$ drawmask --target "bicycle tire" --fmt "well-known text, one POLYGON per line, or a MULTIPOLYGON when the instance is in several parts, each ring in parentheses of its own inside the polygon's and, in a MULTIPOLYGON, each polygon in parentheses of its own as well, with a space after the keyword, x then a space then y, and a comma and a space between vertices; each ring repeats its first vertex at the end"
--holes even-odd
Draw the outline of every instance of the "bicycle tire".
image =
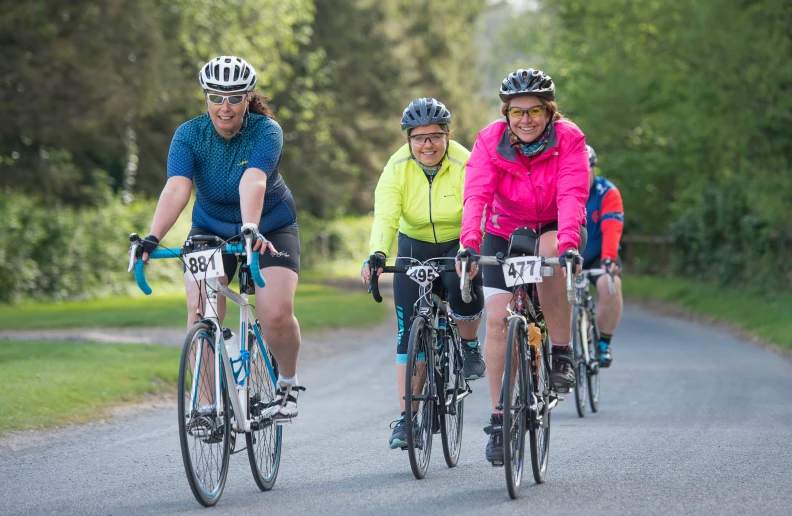
POLYGON ((588 311, 588 322, 587 341, 589 348, 589 353, 593 358, 593 365, 589 369, 587 373, 587 383, 589 398, 589 402, 592 413, 598 413, 600 392, 600 367, 596 357, 598 352, 598 337, 595 328, 595 305, 588 311))
POLYGON ((408 346, 405 391, 405 419, 408 425, 407 432, 407 448, 412 472, 417 479, 424 478, 430 461, 433 432, 432 428, 435 402, 431 397, 432 377, 426 373, 434 371, 433 362, 434 352, 429 340, 431 333, 423 317, 416 317, 413 322, 408 346), (419 395, 413 394, 419 387, 421 391, 419 395))
POLYGON ((529 402, 528 397, 530 380, 526 368, 527 362, 525 354, 527 335, 525 325, 522 319, 515 317, 509 323, 506 345, 506 352, 502 385, 503 401, 503 431, 504 467, 508 494, 513 499, 518 498, 522 481, 525 453, 525 435, 528 418, 528 410, 529 402))
POLYGON ((274 358, 255 336, 251 328, 248 339, 248 351, 250 355, 250 373, 248 377, 248 412, 251 423, 251 431, 246 433, 246 445, 252 475, 257 486, 263 491, 268 491, 273 488, 278 474, 281 456, 282 440, 282 426, 270 420, 261 420, 260 415, 266 405, 272 402, 275 397, 275 387, 277 380, 277 364, 274 358), (269 368, 265 356, 269 361, 269 368))
POLYGON ((178 395, 178 417, 181 452, 186 475, 193 495, 200 504, 207 507, 215 505, 219 500, 223 492, 228 471, 230 452, 230 436, 231 430, 229 413, 218 416, 218 407, 222 406, 230 410, 228 387, 224 381, 221 368, 221 392, 222 404, 215 403, 215 416, 197 416, 195 411, 199 402, 192 403, 194 386, 199 399, 212 400, 215 396, 214 365, 214 327, 204 322, 198 322, 188 332, 183 349, 180 363, 178 395), (199 356, 201 360, 197 378, 193 374, 199 356), (202 381, 201 373, 212 379, 207 382, 202 381))
POLYGON ((572 341, 574 354, 577 364, 575 369, 576 381, 574 389, 577 413, 580 418, 584 418, 587 400, 587 396, 588 372, 590 365, 585 362, 584 346, 589 346, 588 331, 588 323, 585 310, 581 305, 575 305, 572 318, 572 341))
POLYGON ((461 452, 464 411, 464 399, 455 401, 456 396, 466 391, 466 383, 462 375, 461 339, 456 324, 450 319, 447 324, 448 332, 445 341, 447 348, 444 361, 443 374, 438 391, 439 398, 441 434, 444 457, 448 468, 456 467, 461 452))
POLYGON ((540 484, 545 482, 549 455, 551 413, 549 407, 551 390, 550 385, 550 370, 549 356, 550 344, 549 337, 545 337, 540 348, 541 353, 537 365, 536 380, 532 381, 533 391, 537 397, 539 410, 530 426, 529 435, 532 468, 535 481, 540 484))

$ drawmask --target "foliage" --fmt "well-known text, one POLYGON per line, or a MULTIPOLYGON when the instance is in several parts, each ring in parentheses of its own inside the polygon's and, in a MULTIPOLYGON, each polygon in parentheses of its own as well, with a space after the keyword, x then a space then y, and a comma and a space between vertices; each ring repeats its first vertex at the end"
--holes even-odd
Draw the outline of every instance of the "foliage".
MULTIPOLYGON (((137 289, 130 273, 126 272, 127 236, 133 232, 142 232, 149 227, 154 208, 154 201, 142 201, 126 204, 106 191, 100 207, 79 209, 56 203, 46 208, 39 206, 34 199, 20 194, 0 195, 0 216, 7 228, 0 232, 0 302, 17 303, 24 299, 58 300, 91 297, 113 293, 135 293, 137 289)), ((357 261, 367 257, 371 217, 347 217, 328 220, 315 218, 306 212, 298 214, 302 248, 301 261, 303 271, 314 266, 324 268, 330 263, 350 260, 357 261)), ((181 265, 175 260, 162 260, 146 269, 148 281, 164 286, 173 284, 180 293, 182 284, 181 265)), ((161 244, 167 247, 179 247, 190 228, 191 208, 190 204, 161 244)), ((152 309, 163 310, 154 303, 152 309)), ((167 318, 167 310, 159 314, 167 318)))
POLYGON ((234 54, 247 58, 259 71, 259 92, 272 97, 277 118, 284 130, 286 144, 281 169, 301 208, 322 219, 346 213, 365 213, 371 209, 374 184, 389 154, 401 143, 397 121, 404 106, 414 97, 435 94, 451 106, 458 121, 458 137, 469 140, 479 126, 475 100, 469 100, 466 88, 477 83, 466 75, 473 52, 467 37, 485 0, 402 0, 392 4, 367 0, 235 0, 231 3, 214 0, 110 0, 98 3, 85 0, 39 0, 24 3, 3 1, 0 47, 5 57, 0 66, 0 187, 8 193, 16 191, 71 205, 100 205, 107 186, 131 199, 131 194, 156 196, 162 188, 169 140, 178 125, 205 110, 195 78, 198 67, 215 55, 234 54))
POLYGON ((627 233, 666 234, 672 227, 678 245, 674 248, 677 271, 722 279, 747 280, 744 272, 760 267, 767 278, 778 261, 769 256, 777 250, 768 242, 769 235, 788 235, 792 227, 786 214, 792 199, 792 122, 792 69, 787 64, 792 53, 792 4, 783 0, 738 0, 639 2, 624 0, 547 0, 536 10, 529 10, 505 28, 505 34, 513 37, 518 27, 529 24, 539 29, 528 33, 517 46, 521 53, 515 61, 524 66, 543 67, 556 81, 560 106, 587 133, 587 140, 598 152, 603 173, 616 183, 624 197, 627 233), (703 264, 704 247, 712 254, 719 248, 717 261, 703 264))
POLYGON ((79 210, 54 203, 42 209, 31 199, 25 196, 0 194, 0 220, 4 221, 6 229, 0 233, 0 301, 17 301, 23 297, 37 297, 53 299, 63 299, 101 290, 118 288, 121 271, 125 268, 126 250, 129 244, 126 235, 148 224, 153 208, 152 202, 125 205, 118 201, 112 203, 109 197, 103 207, 79 210))

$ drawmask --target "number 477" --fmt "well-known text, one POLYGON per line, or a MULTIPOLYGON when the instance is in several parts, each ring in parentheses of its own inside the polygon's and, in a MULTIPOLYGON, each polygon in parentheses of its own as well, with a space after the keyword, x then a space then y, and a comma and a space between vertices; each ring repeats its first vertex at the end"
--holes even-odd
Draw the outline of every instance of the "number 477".
POLYGON ((516 262, 510 264, 509 275, 513 277, 522 276, 525 272, 526 266, 529 266, 529 275, 534 277, 536 265, 540 263, 539 260, 525 260, 516 262), (517 267, 519 267, 519 272, 517 272, 517 267))

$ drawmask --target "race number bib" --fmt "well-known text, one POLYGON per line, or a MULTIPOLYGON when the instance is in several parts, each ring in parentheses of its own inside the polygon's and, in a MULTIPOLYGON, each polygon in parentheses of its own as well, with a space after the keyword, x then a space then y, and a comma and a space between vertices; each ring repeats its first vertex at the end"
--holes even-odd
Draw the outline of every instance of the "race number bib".
POLYGON ((433 267, 426 265, 415 266, 408 269, 407 272, 408 277, 420 285, 425 287, 432 283, 440 275, 433 267))
POLYGON ((188 277, 194 281, 200 281, 209 278, 214 278, 224 276, 224 271, 221 251, 213 250, 207 250, 190 253, 184 256, 188 277))
POLYGON ((575 276, 574 282, 575 288, 581 289, 586 287, 589 281, 588 275, 585 272, 575 276))
POLYGON ((506 286, 511 287, 521 284, 542 282, 541 269, 541 257, 514 257, 506 259, 504 264, 502 265, 506 286))

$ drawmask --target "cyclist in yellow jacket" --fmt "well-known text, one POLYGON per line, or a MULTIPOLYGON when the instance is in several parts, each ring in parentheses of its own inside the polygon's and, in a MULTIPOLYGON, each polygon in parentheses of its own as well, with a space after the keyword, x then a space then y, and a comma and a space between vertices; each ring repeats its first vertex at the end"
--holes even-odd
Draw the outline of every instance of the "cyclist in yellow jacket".
MULTIPOLYGON (((460 144, 450 139, 451 114, 443 104, 431 97, 414 100, 404 111, 400 126, 406 134, 407 142, 390 158, 383 171, 375 191, 375 213, 370 244, 370 258, 364 263, 361 273, 364 282, 368 282, 372 264, 379 274, 398 230, 397 265, 407 265, 398 257, 411 257, 420 260, 445 256, 452 258, 458 253, 462 217, 465 168, 470 152, 460 144)), ((483 310, 483 293, 480 274, 473 280, 473 287, 477 300, 469 304, 462 302, 459 279, 455 272, 443 273, 442 281, 449 293, 451 313, 459 328, 464 359, 463 375, 471 381, 485 375, 485 366, 480 350, 477 334, 483 310)), ((405 378, 410 319, 419 296, 419 286, 402 273, 394 276, 394 295, 398 324, 396 372, 401 418, 395 422, 389 442, 391 449, 407 447, 407 427, 404 417, 405 378)))

